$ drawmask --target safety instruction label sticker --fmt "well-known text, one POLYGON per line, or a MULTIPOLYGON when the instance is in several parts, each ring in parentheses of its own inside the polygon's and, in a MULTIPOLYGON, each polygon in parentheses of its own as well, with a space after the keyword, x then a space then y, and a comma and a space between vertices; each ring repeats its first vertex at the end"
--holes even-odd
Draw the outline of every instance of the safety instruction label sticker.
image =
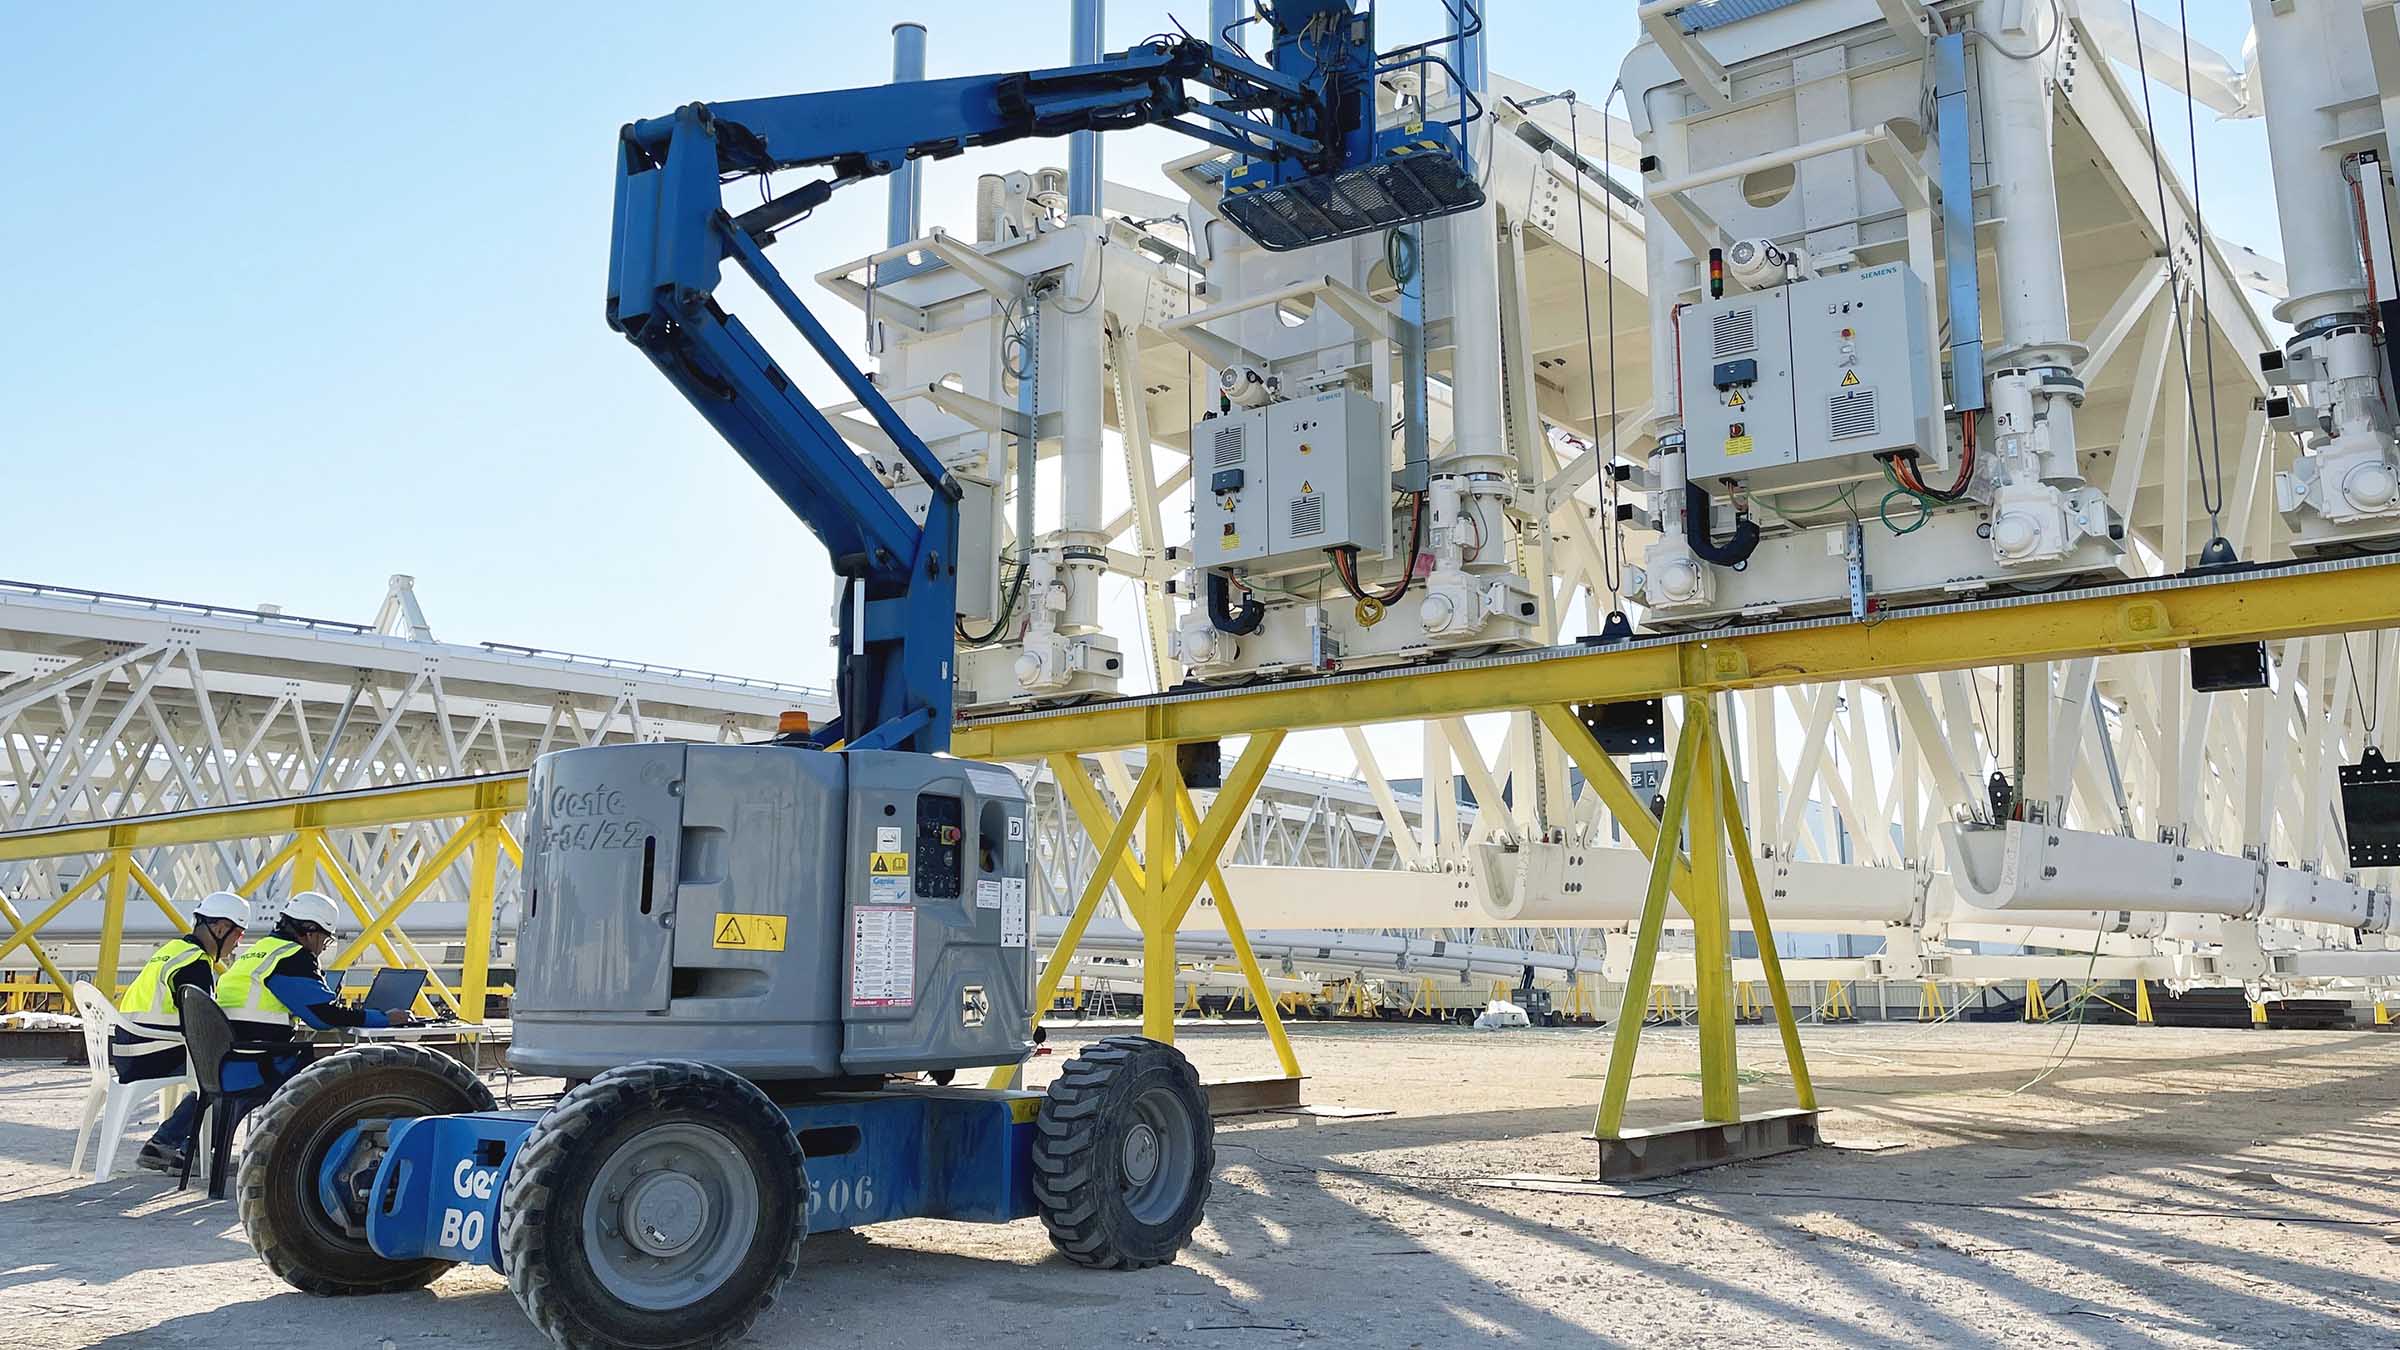
POLYGON ((1729 436, 1724 443, 1724 452, 1728 457, 1750 454, 1754 447, 1753 438, 1745 434, 1729 436))
POLYGON ((877 827, 877 836, 876 849, 884 851, 900 850, 901 846, 901 828, 896 826, 877 827))
POLYGON ((912 900, 909 879, 903 876, 876 876, 870 878, 869 901, 878 904, 906 904, 912 900))
POLYGON ((712 946, 719 949, 773 952, 780 952, 786 949, 788 917, 779 915, 724 913, 717 917, 712 932, 712 946))
POLYGON ((1738 387, 1732 390, 1724 405, 1732 408, 1741 408, 1746 406, 1746 400, 1738 387))
POLYGON ((909 855, 904 851, 878 851, 871 854, 869 876, 907 876, 910 870, 909 855))
POLYGON ((1027 940, 1027 905, 1023 882, 1018 879, 1007 883, 1001 908, 1001 945, 1005 948, 1023 948, 1027 940))
POLYGON ((1846 372, 1840 383, 1840 387, 1854 387, 1861 384, 1856 370, 1846 372))
POLYGON ((975 906, 980 909, 996 909, 1002 906, 1002 883, 996 879, 981 879, 976 882, 975 906))
POLYGON ((853 944, 850 1003, 859 1007, 914 1007, 915 911, 906 906, 859 906, 853 910, 853 944))

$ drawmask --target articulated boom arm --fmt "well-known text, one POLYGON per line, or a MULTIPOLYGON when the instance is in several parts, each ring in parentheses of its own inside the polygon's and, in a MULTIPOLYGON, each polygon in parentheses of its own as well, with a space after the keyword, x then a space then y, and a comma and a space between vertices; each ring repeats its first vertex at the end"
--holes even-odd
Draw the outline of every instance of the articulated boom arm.
POLYGON ((776 230, 803 217, 840 187, 894 171, 908 161, 1031 137, 1162 124, 1244 155, 1247 167, 1331 182, 1356 171, 1375 152, 1372 17, 1349 0, 1286 0, 1278 17, 1272 64, 1260 64, 1190 37, 1163 38, 1086 66, 682 107, 670 116, 632 123, 620 132, 608 321, 642 350, 825 544, 846 586, 839 625, 841 719, 819 736, 863 748, 946 749, 950 736, 958 490, 943 467, 764 256, 776 230), (713 294, 729 259, 759 286, 933 490, 922 524, 868 471, 827 418, 713 294), (813 167, 826 175, 735 216, 724 206, 724 184, 743 177, 813 167), (1214 104, 1186 97, 1187 81, 1223 94, 1214 104))

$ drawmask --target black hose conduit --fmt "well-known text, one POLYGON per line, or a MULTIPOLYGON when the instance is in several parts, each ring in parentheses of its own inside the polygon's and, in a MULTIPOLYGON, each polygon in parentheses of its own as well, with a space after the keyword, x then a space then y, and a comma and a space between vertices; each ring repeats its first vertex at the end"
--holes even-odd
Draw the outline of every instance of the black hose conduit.
POLYGON ((1730 567, 1742 564, 1750 558, 1761 538, 1761 528, 1745 514, 1738 515, 1733 535, 1729 541, 1720 543, 1712 537, 1710 513, 1711 499, 1704 488, 1687 480, 1684 486, 1684 534, 1686 542, 1695 554, 1711 564, 1730 567))
POLYGON ((1223 572, 1211 571, 1206 574, 1205 593, 1207 613, 1213 627, 1219 631, 1238 636, 1253 634, 1262 626, 1267 607, 1246 590, 1238 612, 1231 608, 1231 581, 1223 572))

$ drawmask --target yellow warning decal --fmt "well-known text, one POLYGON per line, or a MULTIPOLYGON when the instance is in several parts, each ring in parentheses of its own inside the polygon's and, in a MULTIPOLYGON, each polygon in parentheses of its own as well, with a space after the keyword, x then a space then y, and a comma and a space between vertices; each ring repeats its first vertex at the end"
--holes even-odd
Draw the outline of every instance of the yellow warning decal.
POLYGON ((910 870, 909 855, 905 852, 876 852, 871 854, 870 876, 907 876, 910 870))
POLYGON ((1841 387, 1851 387, 1860 383, 1856 370, 1852 370, 1845 373, 1841 383, 1841 387))
POLYGON ((1221 537, 1221 547, 1225 549, 1232 549, 1240 547, 1240 536, 1228 528, 1221 537))
POLYGON ((1013 1096, 1008 1099, 1008 1106, 1012 1122, 1020 1124, 1031 1123, 1037 1119, 1040 1106, 1043 1099, 1040 1095, 1027 1095, 1013 1096))
POLYGON ((718 949, 782 952, 786 947, 788 917, 780 915, 725 913, 718 915, 713 931, 713 946, 718 949))
POLYGON ((1731 392, 1726 406, 1737 408, 1746 406, 1746 401, 1738 388, 1731 392))
POLYGON ((1746 455, 1752 451, 1754 444, 1753 440, 1749 435, 1728 436, 1724 446, 1724 452, 1728 457, 1746 455))
POLYGON ((1303 495, 1313 494, 1313 484, 1307 480, 1304 480, 1301 491, 1303 495))

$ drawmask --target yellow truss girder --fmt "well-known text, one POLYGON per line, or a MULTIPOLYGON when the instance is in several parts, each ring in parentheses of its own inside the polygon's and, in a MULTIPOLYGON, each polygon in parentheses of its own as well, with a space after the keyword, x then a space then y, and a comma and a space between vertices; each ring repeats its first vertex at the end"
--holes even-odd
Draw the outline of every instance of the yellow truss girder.
POLYGON ((1606 648, 1546 651, 1523 656, 981 719, 959 725, 953 752, 973 758, 1010 760, 1246 735, 1519 710, 1549 704, 1625 701, 1687 693, 1820 683, 2400 626, 2400 561, 2359 565, 2314 565, 2042 599, 1634 642, 1606 648))

